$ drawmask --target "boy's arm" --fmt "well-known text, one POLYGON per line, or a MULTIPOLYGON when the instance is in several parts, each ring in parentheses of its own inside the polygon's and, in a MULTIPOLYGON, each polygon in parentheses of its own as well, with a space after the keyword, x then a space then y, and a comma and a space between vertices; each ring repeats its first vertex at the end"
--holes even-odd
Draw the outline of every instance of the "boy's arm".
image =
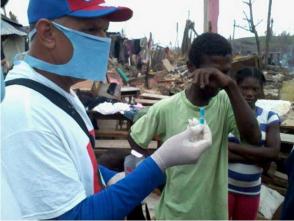
POLYGON ((227 83, 224 88, 227 93, 231 103, 235 118, 238 129, 239 130, 241 139, 247 141, 249 144, 256 145, 259 143, 261 137, 260 132, 257 121, 255 117, 254 113, 248 104, 243 97, 237 85, 234 80, 230 79, 227 83))
POLYGON ((131 149, 132 149, 138 152, 146 157, 146 156, 150 155, 149 151, 147 149, 143 148, 134 141, 130 133, 128 135, 128 141, 131 147, 131 149))
POLYGON ((194 71, 194 76, 193 83, 197 85, 201 88, 205 88, 205 86, 213 85, 215 87, 220 88, 225 90, 230 100, 236 121, 238 129, 240 133, 241 138, 247 142, 253 145, 258 145, 260 138, 260 133, 257 121, 253 112, 243 97, 235 81, 229 76, 223 73, 216 68, 208 67, 202 67, 204 68, 199 68, 194 71))
POLYGON ((150 108, 146 114, 136 121, 136 123, 132 126, 128 136, 128 141, 132 149, 144 155, 145 156, 147 156, 151 154, 149 150, 147 149, 148 145, 155 136, 161 134, 164 129, 162 126, 160 114, 160 108, 156 105, 155 105, 150 108))

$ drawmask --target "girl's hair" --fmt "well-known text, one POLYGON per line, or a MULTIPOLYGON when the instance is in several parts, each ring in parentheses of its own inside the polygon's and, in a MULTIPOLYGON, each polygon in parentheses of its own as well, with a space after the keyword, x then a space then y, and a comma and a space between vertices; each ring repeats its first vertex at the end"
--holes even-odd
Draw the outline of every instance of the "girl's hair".
POLYGON ((246 67, 241 69, 235 74, 235 78, 238 85, 239 84, 243 82, 246 78, 250 77, 254 78, 258 80, 261 86, 263 86, 266 81, 264 76, 262 72, 262 71, 258 70, 260 69, 250 67, 246 67))

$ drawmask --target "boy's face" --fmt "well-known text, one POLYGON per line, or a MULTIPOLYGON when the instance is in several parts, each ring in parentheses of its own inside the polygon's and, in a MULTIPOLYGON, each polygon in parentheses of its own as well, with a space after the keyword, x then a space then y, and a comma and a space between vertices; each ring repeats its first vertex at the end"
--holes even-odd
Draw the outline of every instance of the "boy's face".
MULTIPOLYGON (((212 67, 217 69, 223 73, 223 74, 228 75, 231 69, 232 60, 232 56, 231 55, 223 56, 209 56, 207 55, 203 57, 202 63, 199 68, 212 67)), ((203 90, 203 94, 207 99, 212 97, 216 96, 220 89, 217 85, 215 81, 212 79, 209 80, 210 84, 202 89, 203 90)))

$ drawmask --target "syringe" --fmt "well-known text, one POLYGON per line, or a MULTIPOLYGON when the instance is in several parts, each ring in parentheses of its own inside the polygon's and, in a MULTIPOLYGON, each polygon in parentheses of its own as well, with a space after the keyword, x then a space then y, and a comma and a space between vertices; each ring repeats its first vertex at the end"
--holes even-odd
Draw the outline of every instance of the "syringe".
POLYGON ((200 107, 199 112, 199 123, 202 125, 206 124, 205 123, 205 108, 204 107, 200 107))

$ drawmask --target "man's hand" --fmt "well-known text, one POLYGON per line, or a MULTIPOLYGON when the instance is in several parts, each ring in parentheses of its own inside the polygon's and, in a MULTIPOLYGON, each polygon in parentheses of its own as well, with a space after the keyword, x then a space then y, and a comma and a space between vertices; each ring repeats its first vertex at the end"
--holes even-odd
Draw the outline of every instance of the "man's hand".
POLYGON ((201 88, 205 88, 207 86, 219 88, 224 88, 228 87, 233 80, 232 81, 231 77, 223 73, 217 69, 216 68, 208 67, 206 68, 202 68, 196 69, 193 73, 193 83, 197 85, 201 88))
POLYGON ((198 158, 200 157, 202 153, 210 147, 212 143, 212 138, 210 128, 206 125, 200 125, 197 120, 192 120, 194 121, 189 121, 189 125, 187 129, 181 133, 175 135, 164 142, 160 148, 151 155, 153 159, 161 169, 163 172, 166 168, 177 165, 191 164, 197 162, 198 158))

